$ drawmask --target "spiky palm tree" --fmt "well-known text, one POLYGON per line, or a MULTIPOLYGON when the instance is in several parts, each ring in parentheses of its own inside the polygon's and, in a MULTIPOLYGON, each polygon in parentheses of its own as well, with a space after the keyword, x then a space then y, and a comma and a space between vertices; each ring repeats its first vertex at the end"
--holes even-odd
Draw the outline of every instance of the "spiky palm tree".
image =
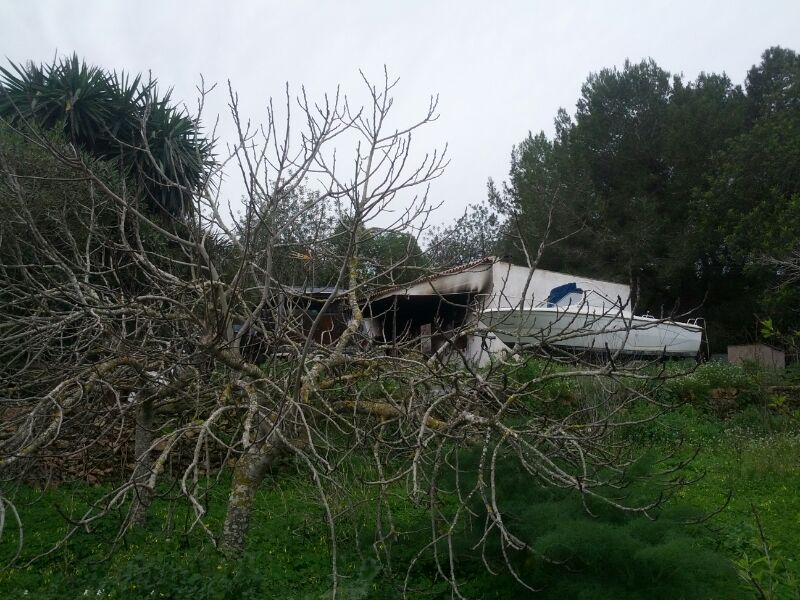
POLYGON ((155 210, 162 210, 174 216, 184 215, 190 207, 186 197, 202 185, 212 158, 212 142, 203 136, 197 122, 171 102, 171 90, 160 96, 154 80, 144 81, 140 75, 133 77, 89 65, 74 55, 41 66, 30 62, 23 67, 10 62, 10 68, 0 67, 0 118, 12 123, 28 122, 44 129, 62 130, 67 140, 103 160, 119 160, 145 201, 155 210))

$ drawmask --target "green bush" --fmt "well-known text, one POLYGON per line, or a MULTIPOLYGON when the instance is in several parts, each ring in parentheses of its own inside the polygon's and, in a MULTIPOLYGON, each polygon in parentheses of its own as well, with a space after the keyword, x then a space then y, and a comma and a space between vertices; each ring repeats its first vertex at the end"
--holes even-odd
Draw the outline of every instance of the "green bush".
POLYGON ((690 373, 674 379, 670 381, 669 387, 677 396, 700 401, 708 400, 711 389, 719 388, 751 389, 755 383, 751 375, 741 366, 718 362, 709 362, 700 365, 690 373))
MULTIPOLYGON (((604 502, 570 491, 536 485, 510 455, 499 461, 497 497, 504 522, 529 548, 520 552, 505 548, 512 568, 526 584, 539 591, 531 593, 517 581, 504 561, 501 538, 495 530, 482 542, 487 514, 482 502, 476 500, 469 505, 473 516, 463 523, 454 538, 455 566, 462 594, 476 598, 606 598, 618 600, 625 598, 679 598, 742 597, 734 564, 710 549, 699 535, 700 531, 685 523, 699 516, 699 511, 678 507, 666 508, 656 513, 654 521, 635 513, 622 511, 604 502), (484 560, 497 575, 489 575, 484 565, 484 560)), ((634 504, 656 497, 655 481, 643 477, 654 465, 650 457, 637 465, 624 490, 604 490, 618 501, 634 504)), ((468 486, 476 477, 476 456, 462 452, 459 477, 462 486, 468 486)), ((436 580, 436 566, 429 552, 416 571, 414 581, 436 580)), ((441 556, 446 556, 446 547, 441 543, 437 549, 441 556)))
POLYGON ((796 362, 791 364, 787 366, 782 374, 784 383, 791 385, 800 385, 800 363, 796 362))
POLYGON ((633 425, 623 432, 624 436, 642 447, 648 447, 653 445, 668 446, 680 442, 684 442, 692 445, 699 444, 706 446, 713 444, 724 435, 725 427, 724 423, 707 412, 692 404, 684 404, 658 415, 662 408, 645 403, 639 403, 628 411, 627 416, 632 419, 644 420, 644 422, 633 425))

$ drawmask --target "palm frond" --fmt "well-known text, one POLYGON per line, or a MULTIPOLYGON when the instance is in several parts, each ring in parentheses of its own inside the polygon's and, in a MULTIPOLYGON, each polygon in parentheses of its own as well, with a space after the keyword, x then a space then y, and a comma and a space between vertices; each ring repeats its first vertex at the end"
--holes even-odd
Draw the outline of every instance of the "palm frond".
POLYGON ((164 210, 173 215, 183 214, 189 208, 188 197, 202 185, 212 160, 213 142, 204 138, 195 119, 173 104, 171 88, 160 96, 155 79, 144 80, 141 75, 111 72, 87 64, 74 55, 45 65, 28 64, 22 67, 10 61, 9 68, 0 67, 0 118, 15 124, 25 122, 43 128, 63 131, 65 138, 102 160, 118 160, 135 182, 142 195, 157 210, 164 210))

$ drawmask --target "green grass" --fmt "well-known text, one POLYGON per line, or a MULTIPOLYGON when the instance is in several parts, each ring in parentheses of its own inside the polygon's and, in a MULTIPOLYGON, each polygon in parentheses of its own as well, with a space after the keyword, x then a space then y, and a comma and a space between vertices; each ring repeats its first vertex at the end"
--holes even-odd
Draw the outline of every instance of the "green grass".
POLYGON ((724 510, 709 524, 710 534, 727 556, 741 563, 745 558, 764 555, 755 517, 760 519, 772 561, 779 560, 780 567, 775 579, 781 583, 778 597, 797 598, 800 593, 800 484, 800 434, 785 432, 758 435, 747 429, 732 428, 726 430, 711 442, 692 465, 692 469, 703 477, 700 481, 682 491, 680 500, 711 510, 722 505, 730 493, 730 501, 724 510))
MULTIPOLYGON (((113 550, 107 541, 114 538, 122 515, 110 515, 90 531, 78 531, 62 549, 25 567, 25 561, 47 551, 69 530, 63 515, 78 516, 110 486, 71 485, 43 491, 25 487, 18 489, 14 499, 25 522, 25 544, 20 567, 0 572, 0 598, 193 598, 324 598, 331 586, 331 563, 328 528, 312 482, 297 474, 283 473, 278 480, 267 480, 257 497, 247 549, 242 561, 227 561, 200 530, 185 532, 192 517, 183 502, 155 501, 147 528, 133 531, 113 550)), ((346 598, 361 589, 378 573, 369 558, 372 549, 361 546, 374 522, 374 510, 364 501, 368 498, 353 484, 344 498, 328 498, 343 517, 339 525, 340 560, 338 566, 346 598)), ((228 484, 225 480, 208 491, 209 513, 206 521, 216 533, 221 532, 228 484)), ((398 500, 392 510, 400 526, 419 523, 423 511, 398 500)), ((17 538, 8 530, 0 542, 0 560, 5 564, 15 553, 17 538)))
MULTIPOLYGON (((736 570, 747 570, 775 598, 797 598, 800 568, 800 431, 793 417, 765 412, 762 403, 748 401, 726 420, 715 416, 706 402, 713 387, 758 388, 758 378, 742 369, 711 366, 668 384, 661 390, 671 398, 690 398, 690 402, 631 433, 637 445, 664 452, 680 440, 687 451, 701 448, 687 474, 701 478, 670 499, 669 514, 685 514, 691 506, 708 513, 729 504, 708 522, 684 530, 669 526, 666 517, 658 527, 608 514, 593 522, 573 499, 515 483, 509 513, 515 513, 539 550, 555 552, 569 539, 582 570, 586 597, 653 597, 653 590, 637 589, 637 573, 624 574, 626 559, 615 562, 610 558, 618 548, 636 549, 638 570, 645 573, 653 564, 682 565, 681 570, 725 574, 730 593, 714 597, 732 597, 736 589, 747 597, 756 597, 737 579, 736 570), (755 516, 762 524, 772 567, 767 566, 755 516), (731 571, 724 570, 714 556, 726 558, 731 571)), ((236 563, 225 560, 200 530, 185 533, 192 516, 183 503, 163 499, 156 502, 148 528, 130 533, 116 548, 109 547, 122 515, 102 520, 90 531, 79 531, 63 548, 29 565, 0 572, 0 598, 324 598, 331 587, 328 530, 312 484, 305 477, 290 470, 266 482, 257 497, 252 529, 244 558, 236 563)), ((372 558, 374 505, 360 484, 356 464, 346 490, 332 495, 333 506, 344 515, 339 531, 340 583, 344 598, 395 598, 404 573, 404 563, 420 547, 428 524, 426 513, 399 495, 389 502, 400 533, 392 541, 396 557, 393 576, 372 558)), ((42 491, 27 487, 3 492, 15 499, 25 521, 24 560, 47 551, 68 529, 63 515, 79 515, 110 487, 75 485, 42 491)), ((568 584, 580 580, 563 569, 521 563, 536 581, 544 582, 545 592, 531 595, 515 586, 509 576, 490 577, 469 554, 467 534, 460 568, 464 581, 463 592, 473 597, 546 597, 557 590, 561 597, 577 597, 568 584)), ((449 586, 437 576, 428 556, 412 574, 413 598, 450 598, 449 586)), ((227 481, 208 488, 209 526, 219 533, 225 510, 227 481)), ((13 556, 16 540, 7 518, 5 535, 0 542, 0 560, 4 564, 13 556)), ((671 598, 710 597, 698 587, 671 594, 671 598)), ((589 392, 581 386, 552 390, 556 395, 589 392)), ((632 413, 647 414, 647 407, 638 407, 632 413)))

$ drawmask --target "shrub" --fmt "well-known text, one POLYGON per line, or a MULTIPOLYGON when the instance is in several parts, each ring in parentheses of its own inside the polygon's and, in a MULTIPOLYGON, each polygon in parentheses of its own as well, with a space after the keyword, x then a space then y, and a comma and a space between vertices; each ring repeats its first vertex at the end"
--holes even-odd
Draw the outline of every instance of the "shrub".
MULTIPOLYGON (((601 501, 581 496, 577 492, 531 485, 511 456, 507 456, 497 463, 500 470, 496 478, 502 489, 497 495, 504 521, 529 548, 521 551, 505 549, 511 566, 525 583, 538 591, 529 593, 516 579, 504 561, 502 543, 496 531, 491 531, 482 543, 487 514, 482 502, 476 500, 471 506, 473 516, 461 526, 454 539, 455 563, 462 593, 469 597, 494 598, 524 597, 541 598, 682 598, 741 597, 733 564, 704 545, 697 530, 684 523, 698 516, 698 511, 675 507, 657 511, 655 521, 631 512, 624 512, 601 501), (484 566, 484 560, 498 575, 489 575, 484 566)), ((624 490, 615 490, 615 500, 634 504, 656 496, 655 480, 644 477, 653 467, 653 456, 636 465, 624 490)), ((475 476, 476 457, 462 453, 460 478, 462 482, 475 476)), ((436 579, 436 567, 429 552, 416 574, 436 579)), ((437 550, 446 557, 446 548, 442 545, 437 550)))

